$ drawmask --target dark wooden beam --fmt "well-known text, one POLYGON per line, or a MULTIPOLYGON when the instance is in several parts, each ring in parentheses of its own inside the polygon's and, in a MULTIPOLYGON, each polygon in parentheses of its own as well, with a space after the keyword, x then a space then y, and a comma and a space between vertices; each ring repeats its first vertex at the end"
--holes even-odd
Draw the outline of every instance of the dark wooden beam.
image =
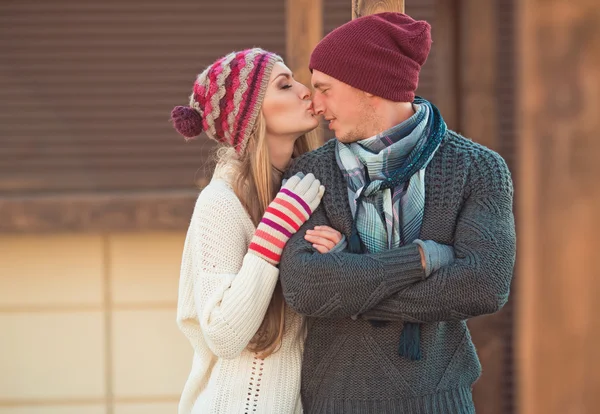
MULTIPOLYGON (((439 0, 446 5, 444 10, 440 9, 437 15, 447 14, 450 3, 454 3, 457 42, 454 54, 457 64, 456 78, 451 84, 455 85, 455 111, 449 114, 455 116, 455 129, 462 134, 496 151, 500 149, 498 137, 498 101, 496 92, 498 87, 498 29, 497 0, 439 0)), ((507 377, 513 374, 509 361, 511 320, 509 304, 499 312, 469 320, 469 327, 483 368, 482 377, 474 384, 473 395, 478 414, 505 414, 512 403, 507 398, 511 393, 508 388, 512 386, 507 377)))
MULTIPOLYGON (((435 20, 432 24, 432 37, 433 43, 432 47, 435 52, 435 104, 443 115, 445 121, 449 128, 456 131, 460 129, 459 117, 460 111, 459 105, 460 99, 458 92, 459 69, 457 52, 459 45, 459 14, 458 5, 460 0, 434 0, 434 7, 435 20)), ((409 15, 411 4, 409 1, 409 15)))
POLYGON ((461 0, 459 7, 459 37, 460 41, 458 55, 460 103, 458 124, 460 133, 498 152, 499 147, 496 133, 498 126, 496 101, 497 64, 496 60, 497 52, 496 28, 497 20, 495 14, 496 0, 461 0))

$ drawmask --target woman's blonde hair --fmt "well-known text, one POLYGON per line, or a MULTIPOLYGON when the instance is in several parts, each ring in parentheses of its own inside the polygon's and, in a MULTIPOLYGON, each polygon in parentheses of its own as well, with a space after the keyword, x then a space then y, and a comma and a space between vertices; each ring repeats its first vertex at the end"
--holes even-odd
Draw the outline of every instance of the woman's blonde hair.
MULTIPOLYGON (((217 153, 217 163, 230 166, 233 170, 234 179, 232 185, 235 193, 248 213, 255 226, 261 221, 265 211, 276 195, 281 185, 281 177, 271 164, 269 150, 266 137, 266 124, 263 114, 259 113, 255 127, 242 154, 238 155, 232 147, 221 148, 217 153)), ((249 349, 260 354, 263 358, 278 350, 285 330, 285 303, 280 283, 278 282, 261 326, 249 344, 249 349)), ((316 130, 306 133, 296 140, 292 157, 296 157, 319 147, 322 143, 316 130)))

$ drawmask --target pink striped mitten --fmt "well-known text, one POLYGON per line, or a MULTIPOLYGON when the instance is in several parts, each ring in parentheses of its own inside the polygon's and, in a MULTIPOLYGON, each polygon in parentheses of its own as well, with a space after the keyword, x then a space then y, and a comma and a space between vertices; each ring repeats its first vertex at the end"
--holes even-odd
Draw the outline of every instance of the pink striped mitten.
POLYGON ((325 189, 312 173, 305 176, 299 173, 289 179, 281 189, 266 211, 254 234, 249 247, 250 252, 257 255, 275 266, 279 264, 283 248, 287 242, 307 220, 320 203, 325 189))

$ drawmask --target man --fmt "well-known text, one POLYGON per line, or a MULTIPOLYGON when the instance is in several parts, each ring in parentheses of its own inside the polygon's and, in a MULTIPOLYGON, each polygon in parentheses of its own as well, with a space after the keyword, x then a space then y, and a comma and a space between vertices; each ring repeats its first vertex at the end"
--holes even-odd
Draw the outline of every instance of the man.
POLYGON ((358 18, 334 30, 317 45, 310 59, 315 111, 327 120, 337 139, 298 159, 286 176, 302 171, 314 173, 326 188, 323 202, 303 228, 290 241, 284 251, 279 273, 287 304, 309 318, 302 373, 302 395, 305 413, 365 413, 458 414, 475 412, 470 389, 482 370, 465 321, 469 318, 498 311, 508 299, 515 257, 515 236, 512 210, 513 186, 506 164, 498 154, 448 130, 435 105, 414 96, 421 66, 425 63, 431 46, 430 25, 399 13, 384 13, 358 18), (316 226, 329 226, 341 232, 345 239, 329 253, 322 254, 324 229, 305 234, 316 226))

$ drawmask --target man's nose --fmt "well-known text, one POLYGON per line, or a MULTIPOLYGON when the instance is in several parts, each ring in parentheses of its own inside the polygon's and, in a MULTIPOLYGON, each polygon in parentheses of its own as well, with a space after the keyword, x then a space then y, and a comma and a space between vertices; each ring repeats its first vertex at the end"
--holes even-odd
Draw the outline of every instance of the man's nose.
POLYGON ((315 114, 319 115, 323 115, 324 113, 324 107, 322 103, 322 101, 318 96, 318 94, 315 94, 313 98, 313 107, 315 114))

